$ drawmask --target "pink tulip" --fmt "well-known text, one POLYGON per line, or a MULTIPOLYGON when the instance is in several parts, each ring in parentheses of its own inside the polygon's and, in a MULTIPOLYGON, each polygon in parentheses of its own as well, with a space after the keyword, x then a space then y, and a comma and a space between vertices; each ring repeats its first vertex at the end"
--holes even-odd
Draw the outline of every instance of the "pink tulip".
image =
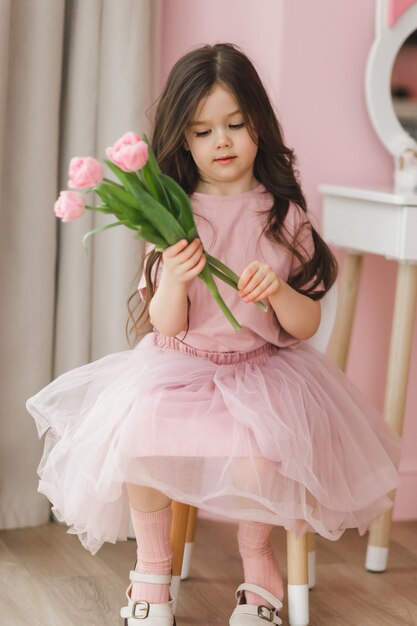
POLYGON ((113 146, 106 149, 106 153, 109 159, 124 171, 127 172, 132 172, 142 168, 146 163, 148 159, 148 146, 140 137, 133 132, 129 131, 116 141, 113 146))
POLYGON ((91 157, 75 157, 71 159, 69 169, 69 179, 68 184, 71 188, 80 189, 92 187, 99 185, 104 176, 104 170, 102 165, 95 159, 91 157))
POLYGON ((61 222, 68 222, 76 220, 84 214, 85 210, 85 204, 83 196, 79 193, 71 191, 61 191, 59 197, 55 203, 54 208, 55 215, 63 220, 61 222))

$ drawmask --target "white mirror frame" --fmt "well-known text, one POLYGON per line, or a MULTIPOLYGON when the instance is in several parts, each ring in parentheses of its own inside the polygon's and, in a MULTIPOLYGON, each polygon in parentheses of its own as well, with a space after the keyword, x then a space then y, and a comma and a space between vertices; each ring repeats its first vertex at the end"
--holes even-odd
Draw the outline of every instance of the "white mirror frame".
POLYGON ((376 134, 387 149, 395 157, 400 157, 406 149, 417 150, 417 143, 402 127, 395 112, 391 95, 391 78, 394 62, 398 52, 404 42, 413 31, 417 29, 417 0, 403 13, 392 27, 388 27, 387 12, 387 0, 377 0, 376 7, 376 21, 375 38, 368 57, 365 78, 365 90, 368 112, 376 134))

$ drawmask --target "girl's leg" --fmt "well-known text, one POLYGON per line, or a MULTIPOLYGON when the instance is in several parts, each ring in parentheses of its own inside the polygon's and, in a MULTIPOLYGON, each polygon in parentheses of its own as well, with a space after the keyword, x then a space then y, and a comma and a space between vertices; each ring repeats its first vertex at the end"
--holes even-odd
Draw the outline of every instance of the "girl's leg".
MULTIPOLYGON (((245 581, 259 586, 265 589, 282 601, 284 596, 284 585, 277 562, 273 553, 270 539, 272 530, 272 526, 264 523, 240 521, 238 531, 238 543, 239 549, 243 562, 245 581)), ((270 606, 263 598, 251 592, 245 592, 246 600, 247 604, 270 606)))
MULTIPOLYGON (((127 489, 130 506, 132 522, 137 542, 137 558, 136 571, 148 574, 170 574, 172 563, 172 550, 170 540, 170 536, 172 517, 171 500, 162 493, 154 489, 127 483, 127 489)), ((169 601, 169 584, 142 583, 134 582, 131 596, 134 601, 139 600, 151 603, 163 603, 169 601)))
POLYGON ((133 484, 126 484, 130 506, 137 510, 144 512, 150 512, 159 511, 167 507, 171 504, 171 499, 164 494, 152 488, 133 484))

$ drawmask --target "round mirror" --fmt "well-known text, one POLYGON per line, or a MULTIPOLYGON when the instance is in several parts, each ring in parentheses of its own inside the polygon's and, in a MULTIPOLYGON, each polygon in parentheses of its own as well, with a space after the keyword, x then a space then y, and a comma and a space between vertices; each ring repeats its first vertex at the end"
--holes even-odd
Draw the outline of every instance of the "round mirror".
MULTIPOLYGON (((370 118, 376 133, 381 141, 397 161, 406 153, 417 151, 417 141, 409 131, 410 123, 415 129, 416 123, 409 121, 409 107, 405 106, 404 97, 402 103, 397 102, 406 91, 400 89, 400 83, 393 99, 393 79, 397 80, 400 68, 410 53, 414 54, 414 45, 410 45, 411 40, 414 41, 417 28, 417 1, 411 3, 407 0, 408 8, 391 27, 387 23, 387 0, 377 0, 376 7, 376 35, 369 55, 366 69, 365 90, 367 105, 370 118)), ((407 92, 412 89, 408 81, 404 86, 407 92)), ((412 75, 417 78, 415 68, 412 75)))
POLYGON ((395 113, 403 129, 417 142, 417 28, 407 38, 400 48, 394 61, 391 77, 391 94, 395 113))

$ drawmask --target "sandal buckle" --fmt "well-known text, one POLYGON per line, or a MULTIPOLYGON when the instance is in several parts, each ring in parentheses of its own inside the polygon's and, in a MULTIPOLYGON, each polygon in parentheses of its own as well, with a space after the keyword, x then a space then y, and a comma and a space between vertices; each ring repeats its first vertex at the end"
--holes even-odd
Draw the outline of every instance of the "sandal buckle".
POLYGON ((263 605, 259 605, 257 609, 258 615, 261 619, 265 619, 264 620, 269 622, 273 622, 275 614, 275 609, 267 607, 263 605))
POLYGON ((144 619, 148 617, 149 613, 149 603, 145 601, 134 601, 131 608, 132 612, 131 618, 132 617, 135 619, 144 619), (136 610, 137 607, 139 607, 139 611, 143 612, 142 613, 137 615, 136 610))

